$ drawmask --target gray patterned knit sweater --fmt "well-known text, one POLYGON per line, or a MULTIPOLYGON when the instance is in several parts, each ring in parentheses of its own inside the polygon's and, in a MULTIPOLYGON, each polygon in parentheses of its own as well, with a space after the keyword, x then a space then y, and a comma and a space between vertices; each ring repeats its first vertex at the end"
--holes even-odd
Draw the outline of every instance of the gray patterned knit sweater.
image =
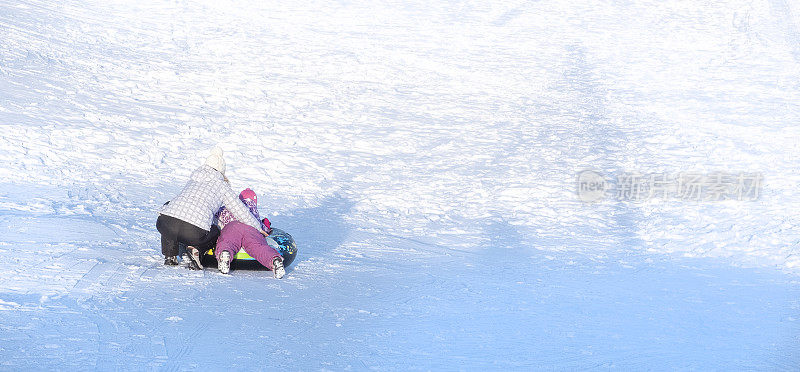
POLYGON ((161 214, 177 218, 207 231, 211 228, 214 215, 223 205, 234 215, 234 218, 261 231, 261 223, 250 212, 247 206, 241 201, 228 183, 224 181, 223 175, 208 165, 203 165, 197 169, 190 175, 190 179, 180 194, 161 209, 161 214))

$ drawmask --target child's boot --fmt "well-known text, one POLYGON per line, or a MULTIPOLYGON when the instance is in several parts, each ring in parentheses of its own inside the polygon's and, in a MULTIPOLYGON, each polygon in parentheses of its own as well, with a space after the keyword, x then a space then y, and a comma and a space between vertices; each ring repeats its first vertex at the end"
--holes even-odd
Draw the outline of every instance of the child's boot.
POLYGON ((230 270, 230 265, 231 259, 230 252, 226 251, 222 251, 220 255, 218 262, 218 267, 219 271, 223 274, 228 274, 230 270))
POLYGON ((285 274, 285 269, 283 265, 282 258, 280 257, 275 257, 273 260, 273 270, 274 278, 279 279, 281 279, 285 274))

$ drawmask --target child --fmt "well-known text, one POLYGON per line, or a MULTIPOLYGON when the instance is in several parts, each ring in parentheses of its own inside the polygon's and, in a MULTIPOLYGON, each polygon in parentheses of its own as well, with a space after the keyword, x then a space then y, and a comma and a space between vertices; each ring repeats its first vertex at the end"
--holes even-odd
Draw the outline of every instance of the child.
MULTIPOLYGON (((218 261, 218 270, 224 274, 229 273, 231 261, 241 247, 260 263, 273 271, 274 277, 280 280, 285 274, 282 257, 278 251, 267 243, 267 239, 255 228, 237 220, 231 212, 223 206, 217 213, 217 224, 221 229, 221 233, 217 242, 215 254, 218 261)), ((242 191, 239 196, 240 200, 249 208, 251 214, 256 220, 260 219, 257 207, 257 195, 249 188, 242 191)), ((270 232, 269 220, 264 217, 260 227, 262 231, 270 232)))

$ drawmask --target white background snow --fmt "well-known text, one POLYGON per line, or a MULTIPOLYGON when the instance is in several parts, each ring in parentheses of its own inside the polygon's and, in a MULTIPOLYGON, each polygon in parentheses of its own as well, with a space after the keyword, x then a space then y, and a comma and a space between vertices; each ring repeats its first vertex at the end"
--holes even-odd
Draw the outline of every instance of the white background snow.
POLYGON ((0 370, 191 370, 233 367, 249 370, 550 370, 792 370, 800 367, 800 196, 800 4, 790 0, 672 1, 336 1, 13 1, 0 3, 0 370), (230 276, 163 266, 155 223, 159 206, 179 192, 188 175, 217 143, 225 149, 229 177, 236 189, 251 187, 260 195, 260 212, 296 238, 300 254, 281 281, 265 270, 237 270, 230 276), (610 175, 622 172, 761 172, 765 180, 758 201, 693 202, 676 200, 580 202, 575 193, 575 174, 589 167, 610 175))

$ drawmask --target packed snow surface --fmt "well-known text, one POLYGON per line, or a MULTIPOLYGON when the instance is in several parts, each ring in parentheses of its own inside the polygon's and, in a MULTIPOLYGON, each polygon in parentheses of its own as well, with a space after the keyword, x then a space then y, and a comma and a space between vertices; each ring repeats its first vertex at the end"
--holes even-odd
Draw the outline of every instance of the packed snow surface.
POLYGON ((800 4, 786 0, 674 1, 181 1, 60 1, 14 0, 0 2, 0 317, 0 370, 204 370, 231 367, 249 370, 577 370, 600 369, 641 370, 792 370, 800 367, 800 171, 800 4), (160 205, 176 195, 215 144, 224 148, 229 178, 236 189, 250 187, 258 193, 261 213, 295 237, 300 253, 281 281, 268 271, 233 267, 232 275, 164 266, 155 222, 160 205), (749 173, 764 176, 757 200, 698 201, 668 198, 582 202, 577 195, 576 174, 589 168, 612 179, 622 174, 749 173))

